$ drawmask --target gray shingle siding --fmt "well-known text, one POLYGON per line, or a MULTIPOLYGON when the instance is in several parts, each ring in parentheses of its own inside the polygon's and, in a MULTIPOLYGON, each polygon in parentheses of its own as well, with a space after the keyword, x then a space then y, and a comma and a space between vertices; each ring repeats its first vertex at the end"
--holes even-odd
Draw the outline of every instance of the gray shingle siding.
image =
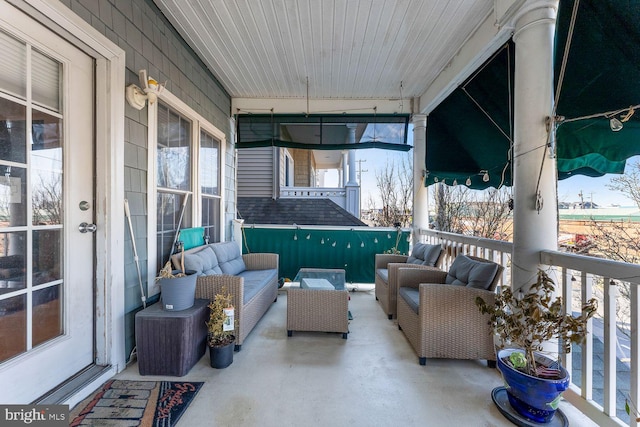
MULTIPOLYGON (((233 146, 230 136, 230 118, 231 100, 228 94, 151 0, 60 0, 69 8, 126 52, 126 67, 125 84, 138 83, 138 69, 146 69, 150 75, 161 81, 167 81, 167 89, 227 135, 225 166, 226 211, 225 218, 226 235, 230 237, 230 222, 235 216, 235 185, 233 181, 233 146)), ((147 108, 139 112, 126 104, 125 111, 125 197, 129 200, 141 269, 144 283, 155 279, 146 277, 148 256, 146 248, 147 240, 156 236, 147 236, 147 159, 148 155, 147 138, 147 108)), ((139 288, 128 228, 125 232, 125 295, 127 338, 127 352, 134 347, 133 315, 141 305, 139 288)))

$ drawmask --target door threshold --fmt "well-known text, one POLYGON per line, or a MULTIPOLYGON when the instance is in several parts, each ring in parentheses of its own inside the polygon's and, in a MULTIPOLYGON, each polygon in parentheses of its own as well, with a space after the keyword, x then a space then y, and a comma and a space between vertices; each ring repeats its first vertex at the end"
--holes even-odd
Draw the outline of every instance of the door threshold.
POLYGON ((85 396, 77 398, 86 388, 90 386, 98 380, 100 380, 100 384, 95 384, 96 388, 100 386, 107 379, 116 374, 111 365, 102 366, 98 365, 91 365, 86 368, 37 399, 32 404, 42 405, 65 404, 69 404, 70 408, 96 389, 85 392, 85 396))

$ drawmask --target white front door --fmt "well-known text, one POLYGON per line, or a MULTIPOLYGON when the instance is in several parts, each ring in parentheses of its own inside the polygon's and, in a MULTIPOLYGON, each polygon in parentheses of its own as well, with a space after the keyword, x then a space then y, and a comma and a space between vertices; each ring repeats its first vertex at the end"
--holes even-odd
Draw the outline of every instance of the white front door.
POLYGON ((0 175, 0 385, 0 403, 29 403, 94 362, 95 297, 94 292, 94 235, 91 230, 94 219, 94 65, 91 58, 13 7, 2 3, 0 7, 0 175), (79 231, 80 223, 86 223, 85 233, 79 231))

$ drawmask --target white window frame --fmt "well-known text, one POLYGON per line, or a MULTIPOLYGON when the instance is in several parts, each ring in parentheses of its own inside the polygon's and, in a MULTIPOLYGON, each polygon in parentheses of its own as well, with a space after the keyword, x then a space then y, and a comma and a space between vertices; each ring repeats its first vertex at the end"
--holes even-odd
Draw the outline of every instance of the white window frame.
MULTIPOLYGON (((200 131, 203 130, 220 141, 218 173, 220 205, 220 240, 225 241, 224 206, 225 197, 224 174, 224 164, 226 145, 226 135, 185 103, 166 89, 159 96, 160 101, 174 111, 192 122, 191 137, 191 189, 192 193, 189 200, 192 215, 190 219, 193 226, 200 226, 202 219, 202 195, 200 187, 199 166, 200 131)), ((158 102, 148 105, 148 166, 147 185, 148 227, 147 231, 148 253, 148 269, 147 296, 157 295, 160 291, 159 287, 152 278, 156 277, 161 266, 156 265, 157 236, 157 183, 156 179, 157 173, 156 165, 157 149, 157 122, 158 102)))
POLYGON ((295 174, 294 161, 292 156, 290 152, 286 149, 284 149, 284 163, 285 161, 283 173, 285 182, 284 183, 284 187, 295 187, 295 174))

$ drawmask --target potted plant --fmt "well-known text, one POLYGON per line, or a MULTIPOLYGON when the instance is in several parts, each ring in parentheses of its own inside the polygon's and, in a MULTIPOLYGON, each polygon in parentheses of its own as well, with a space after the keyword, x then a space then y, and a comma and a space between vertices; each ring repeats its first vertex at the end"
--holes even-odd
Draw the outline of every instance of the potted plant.
POLYGON ((172 270, 170 259, 161 270, 156 278, 156 282, 160 285, 163 308, 170 311, 178 311, 188 309, 194 305, 197 276, 189 271, 184 269, 184 262, 182 265, 182 270, 172 270))
POLYGON ((509 403, 517 413, 534 422, 545 423, 552 421, 563 391, 569 386, 569 373, 555 360, 542 354, 544 343, 556 339, 560 340, 559 352, 570 353, 572 343, 583 344, 587 334, 587 322, 597 311, 597 299, 591 299, 584 305, 579 316, 564 313, 562 298, 554 295, 555 285, 546 272, 539 270, 536 282, 523 290, 512 292, 511 288, 506 288, 496 296, 495 304, 487 304, 480 296, 475 301, 482 313, 491 315, 489 323, 500 340, 503 347, 506 344, 517 348, 499 350, 497 357, 497 365, 507 386, 506 391, 509 403))
POLYGON ((235 336, 234 333, 236 324, 231 294, 225 294, 227 288, 223 287, 221 294, 216 294, 213 301, 209 303, 210 314, 207 323, 207 331, 208 329, 207 342, 210 353, 210 361, 211 367, 220 369, 229 366, 233 361, 233 356, 235 336))

